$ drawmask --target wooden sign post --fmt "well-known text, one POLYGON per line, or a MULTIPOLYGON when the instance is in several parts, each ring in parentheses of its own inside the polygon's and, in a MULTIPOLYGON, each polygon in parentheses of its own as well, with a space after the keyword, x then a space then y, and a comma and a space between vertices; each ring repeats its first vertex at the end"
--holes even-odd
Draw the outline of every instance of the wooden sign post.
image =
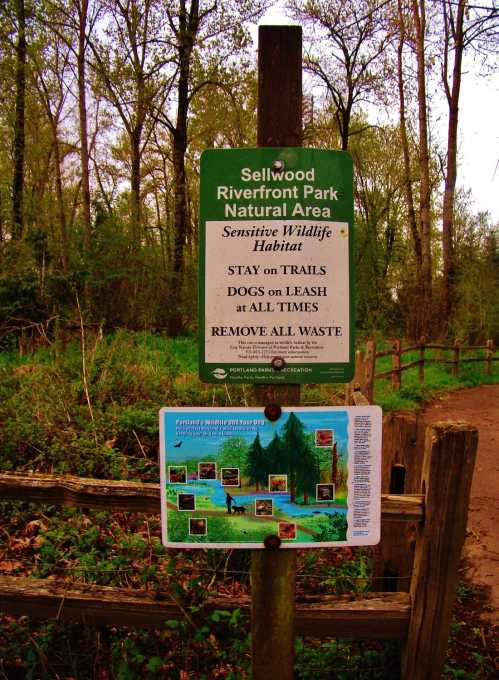
MULTIPOLYGON (((273 677, 283 680, 292 680, 294 675, 294 620, 296 565, 296 550, 253 550, 251 572, 252 594, 252 680, 266 680, 273 677)), ((259 31, 258 85, 258 147, 302 146, 302 27, 292 26, 260 26, 259 31)), ((298 406, 300 399, 300 385, 256 385, 255 390, 258 403, 264 406, 270 403, 298 406)))

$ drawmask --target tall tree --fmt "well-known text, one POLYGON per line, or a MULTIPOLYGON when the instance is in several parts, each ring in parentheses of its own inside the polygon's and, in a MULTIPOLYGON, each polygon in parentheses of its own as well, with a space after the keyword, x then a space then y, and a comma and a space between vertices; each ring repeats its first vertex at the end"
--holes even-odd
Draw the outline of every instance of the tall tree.
POLYGON ((46 114, 52 136, 53 163, 55 179, 57 214, 59 224, 60 244, 59 249, 61 265, 64 272, 68 271, 69 248, 65 210, 62 171, 63 155, 60 137, 60 125, 63 111, 69 90, 67 85, 69 56, 69 51, 55 34, 52 34, 51 39, 39 55, 33 56, 36 86, 46 114))
POLYGON ((176 67, 175 82, 176 108, 174 117, 165 110, 157 110, 158 119, 166 126, 171 135, 174 197, 174 239, 172 273, 172 289, 177 302, 172 310, 169 332, 174 336, 184 329, 180 301, 184 284, 185 249, 189 239, 190 220, 188 208, 185 159, 189 140, 189 114, 193 98, 207 86, 219 87, 221 83, 219 76, 220 68, 233 59, 236 53, 245 47, 249 38, 244 28, 245 22, 257 20, 268 4, 268 0, 240 0, 221 3, 203 0, 174 0, 165 9, 168 19, 169 33, 165 39, 174 50, 176 67))
POLYGON ((384 28, 381 21, 381 5, 374 0, 331 0, 327 3, 316 0, 290 0, 286 5, 294 18, 315 28, 305 63, 308 70, 316 76, 325 88, 335 107, 335 116, 341 140, 341 148, 347 151, 350 136, 361 131, 352 127, 352 116, 359 105, 373 100, 375 90, 380 87, 384 80, 382 57, 391 37, 384 28))
POLYGON ((78 101, 79 119, 80 147, 81 177, 82 207, 84 230, 84 239, 86 250, 90 249, 92 238, 90 181, 87 106, 87 76, 86 72, 87 32, 89 23, 91 28, 97 18, 97 13, 89 20, 89 0, 72 0, 72 6, 77 18, 76 26, 78 35, 77 62, 78 101))
MULTIPOLYGON (((402 0, 397 0, 397 16, 399 32, 397 46, 397 79, 399 102, 399 123, 403 160, 403 169, 402 174, 406 205, 407 218, 413 246, 415 266, 415 287, 417 300, 421 297, 422 281, 422 258, 421 237, 418 227, 413 187, 413 176, 407 126, 404 62, 404 48, 406 44, 406 18, 402 0)), ((422 335, 418 317, 415 324, 410 325, 409 336, 418 338, 422 335)))
POLYGON ((268 476, 269 472, 268 465, 268 459, 266 451, 261 444, 259 434, 257 434, 248 451, 246 473, 251 484, 255 484, 257 493, 261 484, 264 488, 268 481, 268 476))
POLYGON ((13 159, 12 204, 12 238, 19 239, 23 236, 24 210, 23 202, 24 180, 25 150, 25 113, 26 91, 27 50, 26 27, 26 9, 24 0, 15 0, 15 12, 17 24, 16 57, 16 84, 13 159))
POLYGON ((456 266, 454 248, 454 209, 457 175, 457 162, 459 103, 462 77, 463 59, 466 48, 471 46, 484 47, 486 52, 487 40, 493 39, 497 49, 497 29, 499 25, 499 7, 486 8, 478 5, 471 5, 468 0, 441 0, 443 30, 442 65, 441 76, 448 107, 447 151, 446 156, 442 218, 443 290, 443 318, 447 324, 447 333, 449 332, 455 305, 455 286, 456 266))
POLYGON ((286 456, 282 440, 276 432, 274 436, 266 448, 266 452, 268 460, 269 472, 273 474, 285 474, 287 471, 286 456))
POLYGON ((89 251, 92 240, 91 195, 90 186, 90 160, 87 99, 87 61, 88 43, 98 21, 101 10, 100 0, 48 0, 44 6, 42 21, 44 25, 49 31, 54 32, 63 40, 72 54, 76 63, 75 68, 77 90, 80 164, 81 220, 83 225, 85 249, 89 251))
POLYGON ((411 0, 411 9, 414 32, 414 47, 416 58, 418 121, 419 134, 418 139, 419 174, 419 229, 421 245, 421 265, 420 298, 418 302, 420 313, 420 320, 419 329, 422 335, 429 336, 432 307, 432 265, 431 232, 432 223, 431 214, 431 194, 428 119, 428 108, 426 78, 426 0, 411 0))
POLYGON ((294 413, 291 412, 283 428, 283 441, 288 472, 290 493, 290 498, 291 502, 295 502, 297 490, 303 490, 303 478, 306 473, 305 468, 304 461, 309 461, 309 448, 303 423, 299 419, 294 413))
POLYGON ((167 81, 160 73, 171 58, 164 44, 161 48, 159 42, 164 20, 157 0, 110 0, 105 2, 107 43, 89 35, 89 45, 93 54, 93 68, 103 86, 105 95, 118 114, 126 133, 129 153, 131 232, 132 242, 135 248, 140 244, 142 222, 141 163, 144 150, 154 127, 154 120, 151 115, 154 106, 163 106, 164 94, 167 81))

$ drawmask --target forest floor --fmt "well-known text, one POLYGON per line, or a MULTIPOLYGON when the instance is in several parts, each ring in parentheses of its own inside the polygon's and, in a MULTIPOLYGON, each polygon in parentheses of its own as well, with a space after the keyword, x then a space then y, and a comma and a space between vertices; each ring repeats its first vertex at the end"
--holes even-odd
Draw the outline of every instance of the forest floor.
POLYGON ((472 484, 469 510, 467 534, 464 549, 464 565, 462 571, 462 576, 486 594, 486 601, 481 603, 481 617, 499 631, 499 533, 498 529, 499 503, 499 385, 483 385, 475 388, 452 392, 426 407, 423 416, 426 423, 449 420, 466 422, 477 427, 479 432, 479 441, 476 462, 472 484))

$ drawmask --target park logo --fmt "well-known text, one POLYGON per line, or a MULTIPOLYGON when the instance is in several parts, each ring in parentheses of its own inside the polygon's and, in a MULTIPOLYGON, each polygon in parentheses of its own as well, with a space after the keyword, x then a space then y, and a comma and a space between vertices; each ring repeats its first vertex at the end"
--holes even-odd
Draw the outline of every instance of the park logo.
POLYGON ((227 377, 227 372, 222 368, 217 368, 213 370, 213 374, 216 379, 222 380, 227 377))

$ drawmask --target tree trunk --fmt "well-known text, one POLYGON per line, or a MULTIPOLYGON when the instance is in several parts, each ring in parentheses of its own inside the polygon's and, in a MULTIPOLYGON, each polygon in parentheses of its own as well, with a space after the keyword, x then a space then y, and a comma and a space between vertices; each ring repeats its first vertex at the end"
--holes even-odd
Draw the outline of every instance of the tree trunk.
POLYGON ((341 143, 341 150, 346 151, 348 150, 349 134, 350 123, 351 113, 351 106, 348 106, 342 110, 338 114, 338 121, 341 143))
MULTIPOLYGON (((179 76, 177 92, 178 98, 177 118, 173 138, 173 173, 174 195, 174 233, 172 290, 174 294, 181 297, 183 286, 185 262, 184 251, 187 240, 188 224, 189 219, 187 207, 185 165, 185 156, 187 148, 188 115, 189 103, 189 80, 192 54, 194 42, 199 26, 199 0, 192 0, 188 16, 185 7, 185 2, 180 3, 178 40, 179 76)), ((169 335, 176 335, 183 331, 183 323, 180 304, 173 304, 169 327, 169 335)))
POLYGON ((61 242, 60 246, 61 260, 61 265, 64 272, 68 272, 68 244, 66 222, 64 207, 61 165, 60 147, 56 120, 52 118, 51 123, 53 135, 54 151, 54 160, 55 178, 57 201, 57 208, 60 231, 60 236, 61 242))
MULTIPOLYGON (((407 134, 405 96, 403 69, 403 51, 406 39, 405 22, 401 2, 401 0, 398 0, 399 39, 397 50, 397 66, 399 99, 400 133, 403 154, 404 172, 403 182, 407 208, 407 213, 408 221, 413 243, 415 263, 415 277, 417 297, 421 298, 422 283, 421 278, 422 262, 421 239, 418 227, 414 202, 414 196, 412 188, 409 145, 407 134)), ((419 338, 421 334, 421 330, 415 323, 415 328, 413 332, 414 336, 419 338)))
POLYGON ((19 239, 23 236, 23 200, 25 145, 25 109, 27 48, 26 39, 26 17, 24 0, 16 0, 16 16, 18 24, 18 35, 16 47, 16 96, 13 153, 12 211, 12 238, 19 239))
POLYGON ((130 137, 131 183, 131 215, 132 225, 131 229, 133 246, 134 248, 138 246, 140 242, 141 208, 141 198, 140 194, 141 188, 141 151, 140 147, 141 143, 142 125, 139 125, 134 128, 130 137))
POLYGON ((81 0, 77 8, 78 14, 78 51, 77 55, 78 89, 79 120, 80 136, 81 181, 83 218, 84 230, 84 245, 87 250, 90 248, 92 239, 91 210, 90 199, 89 164, 88 129, 87 120, 86 89, 86 63, 85 59, 86 43, 86 28, 88 12, 88 0, 81 0))
POLYGON ((444 83, 449 109, 447 151, 447 161, 443 203, 442 226, 443 266, 443 318, 448 327, 448 332, 454 308, 455 293, 454 218, 454 210, 455 190, 457 175, 457 149, 458 111, 462 71, 462 62, 464 47, 463 25, 466 0, 459 0, 455 22, 451 22, 444 8, 446 27, 446 38, 444 62, 444 83), (451 24, 454 44, 454 54, 451 90, 448 85, 446 72, 449 46, 449 32, 451 24))
POLYGON ((5 236, 4 235, 4 228, 3 213, 2 196, 0 191, 0 243, 4 240, 5 236))
POLYGON ((418 116, 419 134, 419 153, 420 189, 419 212, 421 243, 421 287, 419 304, 420 314, 420 328, 423 335, 429 336, 432 298, 432 265, 431 242, 431 223, 430 204, 431 192, 429 162, 427 107, 425 68, 425 0, 412 0, 412 11, 416 37, 415 41, 417 65, 418 116))

